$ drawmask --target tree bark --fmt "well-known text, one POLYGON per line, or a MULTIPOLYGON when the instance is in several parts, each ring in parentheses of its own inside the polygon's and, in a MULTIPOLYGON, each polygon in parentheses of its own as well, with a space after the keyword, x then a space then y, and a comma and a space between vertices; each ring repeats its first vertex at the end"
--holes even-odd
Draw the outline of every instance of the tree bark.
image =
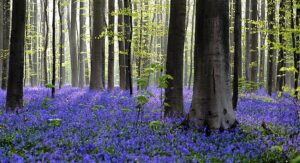
POLYGON ((58 4, 59 15, 60 21, 60 36, 59 51, 60 55, 59 70, 60 73, 59 78, 59 88, 61 89, 65 82, 65 76, 64 59, 65 61, 64 54, 65 40, 64 23, 64 6, 61 5, 63 4, 58 4))
POLYGON ((55 92, 56 76, 56 45, 55 47, 56 42, 54 41, 56 41, 55 37, 56 35, 56 31, 55 33, 56 28, 55 23, 56 25, 55 19, 56 13, 55 15, 56 9, 55 0, 53 0, 53 13, 52 20, 53 18, 52 27, 52 53, 53 57, 52 64, 52 84, 51 95, 53 99, 55 96, 55 92))
POLYGON ((246 0, 246 10, 245 8, 246 16, 246 43, 245 47, 246 45, 245 54, 245 77, 248 82, 250 79, 250 58, 251 60, 250 55, 250 38, 251 34, 250 31, 250 27, 251 27, 249 22, 250 20, 250 12, 251 0, 246 0))
POLYGON ((265 74, 265 48, 266 36, 264 31, 261 31, 266 29, 266 24, 265 26, 266 21, 265 10, 265 0, 261 0, 261 22, 262 20, 264 24, 262 28, 260 33, 261 35, 261 43, 260 48, 261 46, 260 55, 260 68, 259 77, 259 81, 265 83, 265 78, 264 80, 265 74))
MULTIPOLYGON (((87 52, 86 33, 87 35, 86 21, 86 10, 87 4, 86 6, 86 1, 80 1, 80 36, 80 46, 79 63, 79 87, 82 88, 84 87, 85 83, 85 61, 84 59, 87 52)), ((99 33, 98 34, 99 36, 99 33)))
POLYGON ((111 90, 114 88, 114 63, 115 59, 114 54, 114 39, 115 35, 114 34, 115 20, 114 20, 115 18, 113 14, 113 13, 115 10, 115 0, 111 0, 107 3, 109 3, 109 28, 111 33, 113 33, 113 35, 109 35, 109 54, 108 71, 108 89, 111 90))
POLYGON ((103 72, 103 66, 105 63, 104 49, 105 45, 105 41, 103 37, 101 39, 99 36, 104 29, 105 27, 105 17, 104 13, 105 9, 105 3, 104 1, 94 0, 93 2, 94 6, 93 11, 93 30, 92 39, 91 68, 90 89, 93 90, 99 90, 104 89, 103 80, 104 73, 103 72))
POLYGON ((78 73, 79 75, 78 68, 78 58, 77 43, 77 39, 76 35, 77 35, 76 31, 77 21, 77 1, 75 0, 71 0, 71 19, 69 23, 69 41, 70 51, 71 69, 71 78, 72 86, 74 87, 78 87, 79 85, 79 78, 78 73))
MULTIPOLYGON (((120 88, 124 90, 126 90, 126 73, 125 56, 125 35, 124 20, 124 16, 123 14, 119 14, 118 17, 118 24, 119 42, 119 76, 120 88)), ((119 11, 125 10, 124 9, 124 4, 123 0, 118 0, 119 11)))
POLYGON ((44 15, 45 25, 44 25, 46 30, 45 33, 44 47, 43 54, 44 55, 43 60, 44 58, 43 62, 45 63, 43 63, 44 77, 44 85, 47 85, 48 83, 48 77, 47 72, 48 74, 47 61, 47 53, 48 45, 49 33, 48 16, 48 0, 44 0, 44 15))
POLYGON ((239 88, 240 68, 240 61, 242 53, 242 46, 241 42, 242 37, 241 28, 242 24, 241 19, 242 19, 241 10, 242 6, 241 5, 241 1, 239 0, 235 0, 235 12, 234 39, 235 44, 234 49, 234 71, 233 90, 233 109, 236 110, 238 101, 239 88))
POLYGON ((10 26, 10 0, 4 0, 3 3, 3 18, 4 16, 3 25, 3 41, 2 62, 2 82, 1 87, 2 89, 6 89, 7 87, 7 80, 8 66, 9 48, 9 44, 10 26))
POLYGON ((229 41, 229 24, 228 1, 220 0, 204 0, 200 1, 197 1, 196 24, 196 29, 195 62, 195 70, 194 91, 191 110, 189 116, 190 120, 195 127, 207 127, 210 129, 225 129, 229 128, 236 123, 236 120, 232 105, 230 82, 230 72, 229 41))
POLYGON ((165 106, 165 116, 170 117, 174 115, 184 115, 183 96, 183 62, 184 48, 186 28, 185 29, 186 9, 186 0, 171 0, 171 6, 169 30, 168 41, 169 39, 168 46, 167 55, 166 70, 166 74, 172 76, 173 80, 168 80, 168 86, 165 90, 165 101, 168 105, 165 106))
POLYGON ((258 65, 258 33, 257 26, 255 23, 258 19, 258 13, 257 0, 251 0, 251 21, 253 21, 250 26, 251 34, 250 39, 251 37, 250 52, 250 80, 255 83, 257 83, 258 65))
POLYGON ((268 51, 269 51, 268 58, 268 71, 267 88, 268 94, 271 95, 273 90, 273 76, 274 74, 273 67, 275 59, 275 53, 274 44, 276 40, 274 34, 275 16, 275 0, 269 0, 268 3, 268 39, 270 43, 269 42, 268 51))
POLYGON ((23 90, 24 56, 25 33, 25 24, 26 4, 26 0, 14 0, 13 4, 12 21, 12 29, 10 43, 10 48, 9 71, 8 82, 6 102, 6 106, 7 112, 14 112, 15 108, 19 108, 23 107, 23 90))
POLYGON ((281 46, 279 50, 278 62, 277 69, 277 91, 281 91, 284 89, 282 89, 284 85, 285 81, 284 71, 281 71, 282 68, 285 67, 285 51, 283 47, 284 45, 284 35, 283 37, 285 26, 285 5, 286 1, 285 0, 281 0, 280 3, 279 20, 279 42, 281 46))

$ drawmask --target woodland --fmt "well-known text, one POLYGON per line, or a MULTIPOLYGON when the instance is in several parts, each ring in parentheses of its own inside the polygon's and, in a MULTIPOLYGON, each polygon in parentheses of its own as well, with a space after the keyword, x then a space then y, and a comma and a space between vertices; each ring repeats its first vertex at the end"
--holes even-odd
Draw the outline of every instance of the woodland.
POLYGON ((300 163, 300 76, 300 0, 295 0, 0 0, 0 162, 147 162, 213 162, 283 162, 300 163))

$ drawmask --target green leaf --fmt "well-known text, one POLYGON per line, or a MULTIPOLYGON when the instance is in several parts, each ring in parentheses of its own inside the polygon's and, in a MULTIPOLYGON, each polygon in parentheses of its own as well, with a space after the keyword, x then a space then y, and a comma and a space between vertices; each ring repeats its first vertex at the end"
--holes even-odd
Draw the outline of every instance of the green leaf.
POLYGON ((54 119, 48 119, 48 126, 53 127, 57 127, 61 125, 62 124, 62 120, 58 118, 54 119))

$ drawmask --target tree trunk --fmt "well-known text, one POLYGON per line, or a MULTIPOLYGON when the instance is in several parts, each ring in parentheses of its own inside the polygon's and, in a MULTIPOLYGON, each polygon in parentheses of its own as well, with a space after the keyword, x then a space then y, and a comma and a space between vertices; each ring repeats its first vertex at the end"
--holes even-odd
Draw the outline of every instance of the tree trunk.
MULTIPOLYGON (((3 6, 2 8, 3 4, 3 1, 0 1, 0 56, 3 56, 2 51, 3 53, 3 6)), ((3 62, 1 58, 0 63, 0 83, 2 83, 2 77, 1 79, 2 73, 2 68, 3 68, 2 66, 3 62)))
POLYGON ((126 14, 124 17, 125 31, 125 49, 126 53, 125 57, 126 77, 126 90, 129 90, 131 95, 133 94, 133 87, 132 78, 131 61, 131 53, 132 35, 132 30, 133 28, 131 12, 132 14, 132 7, 131 0, 124 0, 124 9, 125 7, 128 11, 129 9, 130 14, 126 14))
POLYGON ((267 86, 268 94, 271 95, 273 90, 272 91, 273 87, 272 86, 274 81, 273 80, 274 70, 273 72, 273 67, 275 59, 275 53, 274 44, 276 40, 274 34, 275 16, 275 0, 269 0, 268 3, 268 28, 269 32, 268 37, 269 43, 270 41, 268 48, 269 53, 268 56, 268 73, 267 86))
POLYGON ((7 112, 14 112, 15 108, 21 108, 23 105, 23 90, 24 56, 25 33, 25 24, 26 4, 26 0, 14 0, 13 4, 12 21, 12 28, 10 44, 10 52, 9 67, 10 67, 9 71, 7 92, 6 103, 7 112))
POLYGON ((105 64, 104 50, 105 44, 105 38, 99 38, 99 34, 104 30, 105 26, 105 3, 104 1, 94 0, 93 2, 94 6, 93 11, 93 30, 92 39, 91 68, 90 89, 93 90, 99 90, 104 89, 103 80, 103 75, 104 77, 103 70, 103 64, 105 64))
MULTIPOLYGON (((85 61, 84 59, 87 52, 86 33, 87 35, 86 28, 86 10, 87 4, 86 6, 86 1, 80 1, 80 36, 80 46, 79 63, 79 87, 82 88, 84 87, 85 83, 85 61)), ((101 33, 98 33, 98 37, 99 35, 101 33)))
POLYGON ((235 44, 234 49, 234 72, 233 91, 233 109, 236 110, 238 101, 239 87, 240 63, 241 65, 240 61, 242 53, 242 45, 241 41, 242 37, 241 28, 242 24, 241 19, 242 19, 241 10, 242 6, 241 5, 241 1, 239 0, 235 0, 235 14, 234 39, 235 44))
MULTIPOLYGON (((297 90, 299 85, 299 77, 300 67, 299 63, 300 59, 300 55, 298 51, 296 50, 294 50, 293 55, 294 53, 294 67, 296 68, 297 72, 294 73, 294 89, 296 90, 295 95, 297 98, 299 93, 297 90)), ((294 5, 292 1, 291 3, 291 29, 295 30, 296 28, 294 27, 300 27, 299 26, 300 13, 299 9, 297 9, 296 18, 296 26, 295 26, 294 11, 294 5)), ((297 48, 297 44, 299 43, 299 38, 298 34, 297 37, 294 31, 292 34, 292 43, 293 49, 298 49, 297 48)), ((299 5, 299 3, 296 3, 296 5, 299 5)))
POLYGON ((248 82, 250 79, 250 58, 251 60, 250 55, 250 35, 251 37, 250 28, 250 22, 249 24, 250 18, 250 12, 251 0, 246 0, 246 10, 245 8, 246 12, 246 43, 245 47, 246 45, 245 54, 245 77, 248 82))
POLYGON ((37 10, 38 12, 37 5, 37 0, 34 0, 33 3, 33 8, 32 13, 33 11, 32 20, 32 33, 31 33, 33 38, 32 41, 32 75, 32 86, 35 87, 38 85, 38 70, 37 66, 38 62, 37 55, 38 50, 37 43, 38 30, 37 29, 37 10))
POLYGON ((77 35, 76 31, 77 21, 77 1, 75 0, 71 0, 71 19, 69 23, 69 41, 70 51, 71 69, 71 78, 72 86, 74 87, 78 87, 79 85, 79 78, 78 73, 79 75, 78 68, 78 58, 77 43, 77 39, 76 35, 77 35))
POLYGON ((168 86, 165 90, 165 101, 168 105, 165 106, 165 116, 182 115, 184 114, 183 97, 183 62, 184 48, 186 28, 185 29, 186 9, 186 0, 171 0, 171 6, 169 30, 168 41, 169 39, 167 53, 166 72, 167 75, 171 75, 173 79, 168 81, 168 86))
POLYGON ((51 95, 53 99, 55 96, 55 91, 56 75, 56 48, 55 44, 56 39, 55 38, 56 34, 55 30, 56 30, 55 22, 55 18, 56 14, 55 15, 56 9, 55 0, 53 0, 53 13, 52 20, 53 18, 52 31, 52 53, 53 57, 52 60, 53 58, 52 65, 52 84, 51 95))
POLYGON ((282 89, 284 85, 285 80, 284 71, 281 71, 282 68, 285 67, 285 51, 282 46, 284 46, 284 37, 283 37, 285 26, 285 13, 284 8, 285 10, 285 5, 286 1, 285 0, 281 0, 280 3, 279 20, 279 42, 281 46, 279 50, 278 64, 277 69, 277 91, 281 91, 284 89, 282 89))
POLYGON ((47 53, 48 45, 49 33, 48 16, 48 0, 44 0, 44 13, 45 25, 44 25, 46 29, 45 34, 44 47, 43 56, 44 54, 43 60, 44 58, 43 62, 45 63, 43 63, 44 75, 44 85, 47 85, 48 83, 48 77, 47 72, 48 74, 47 65, 47 53))
POLYGON ((257 0, 251 0, 251 11, 252 9, 251 16, 251 21, 253 21, 250 26, 251 26, 251 34, 250 39, 251 37, 250 52, 250 74, 251 72, 250 76, 250 80, 255 83, 257 83, 258 65, 258 33, 257 26, 255 23, 258 19, 258 13, 257 0))
POLYGON ((59 15, 60 21, 60 41, 59 46, 60 60, 59 69, 60 67, 59 73, 60 71, 59 80, 59 88, 61 89, 65 82, 64 79, 65 79, 64 75, 65 76, 64 60, 64 54, 65 40, 64 23, 64 6, 61 5, 63 4, 58 4, 59 15))
MULTIPOLYGON (((118 24, 119 42, 119 76, 120 88, 124 90, 126 90, 126 77, 125 52, 125 41, 124 37, 125 33, 124 22, 124 15, 120 14, 118 16, 118 24)), ((118 0, 119 11, 125 10, 124 9, 124 5, 123 0, 118 0)))
POLYGON ((4 0, 3 3, 3 19, 4 17, 3 24, 3 41, 2 62, 2 82, 1 87, 2 89, 6 89, 7 87, 7 80, 8 66, 9 48, 9 44, 10 26, 10 0, 4 0))
POLYGON ((195 72, 194 91, 191 110, 189 116, 192 123, 197 127, 207 127, 210 129, 226 129, 232 126, 236 121, 235 114, 233 110, 232 104, 230 82, 230 72, 229 41, 229 24, 228 1, 220 0, 204 0, 200 1, 197 1, 196 27, 195 64, 195 72))
MULTIPOLYGON (((266 40, 264 39, 266 39, 265 32, 263 31, 260 32, 261 36, 261 43, 260 48, 261 46, 260 55, 260 67, 259 78, 259 82, 263 82, 264 84, 265 80, 264 81, 265 73, 265 46, 264 48, 266 40)), ((261 30, 267 29, 266 28, 266 24, 265 26, 266 21, 265 18, 266 20, 265 11, 265 0, 261 0, 261 22, 262 20, 264 24, 261 30)))
POLYGON ((115 62, 114 53, 114 37, 115 37, 114 33, 114 28, 115 20, 114 22, 115 17, 114 17, 113 13, 115 10, 115 0, 111 0, 107 3, 109 3, 109 25, 108 29, 113 33, 113 35, 109 35, 109 54, 108 71, 108 89, 111 90, 114 88, 114 60, 115 62))

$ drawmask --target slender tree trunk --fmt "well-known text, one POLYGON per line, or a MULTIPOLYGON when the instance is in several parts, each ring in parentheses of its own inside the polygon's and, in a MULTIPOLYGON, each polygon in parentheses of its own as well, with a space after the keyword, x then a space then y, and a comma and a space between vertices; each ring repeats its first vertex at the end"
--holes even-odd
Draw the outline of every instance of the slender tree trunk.
POLYGON ((268 28, 269 32, 268 37, 269 43, 270 41, 268 48, 269 53, 268 56, 268 73, 267 86, 268 94, 270 95, 272 94, 273 88, 272 86, 274 81, 273 80, 274 70, 273 72, 273 67, 275 59, 275 52, 276 52, 274 48, 274 44, 276 40, 274 34, 275 16, 275 0, 269 0, 268 3, 268 28))
MULTIPOLYGON (((284 74, 286 74, 282 71, 281 70, 284 66, 285 68, 285 51, 282 46, 279 50, 278 64, 277 69, 277 91, 282 91, 283 85, 284 87, 285 78, 284 74)), ((279 41, 280 45, 284 46, 284 37, 283 37, 285 26, 285 5, 286 1, 285 0, 281 0, 280 3, 279 20, 279 41)))
POLYGON ((33 3, 33 11, 32 19, 33 17, 32 26, 32 38, 33 36, 32 43, 32 76, 32 86, 36 87, 38 84, 38 69, 37 65, 38 59, 37 60, 38 55, 37 41, 38 32, 37 27, 37 18, 38 20, 37 13, 38 9, 37 8, 37 0, 34 0, 33 3))
MULTIPOLYGON (((298 89, 299 83, 299 77, 300 67, 299 63, 300 59, 300 53, 295 50, 294 50, 293 55, 294 53, 294 67, 296 68, 297 72, 294 73, 294 89, 296 90, 298 89)), ((300 27, 299 26, 299 19, 300 15, 299 13, 299 9, 297 9, 296 20, 296 26, 295 26, 294 5, 293 1, 291 1, 291 29, 295 30, 296 28, 294 27, 300 27)), ((299 43, 299 36, 296 36, 295 32, 292 32, 292 43, 293 49, 296 49, 297 49, 297 40, 299 43)), ((296 98, 298 96, 299 92, 297 91, 295 93, 296 98)), ((299 5, 299 3, 295 4, 298 5, 299 5)))
POLYGON ((227 129, 236 123, 235 113, 233 111, 231 94, 230 81, 229 32, 229 24, 228 1, 220 0, 202 0, 197 2, 196 27, 195 64, 195 72, 194 91, 191 110, 189 116, 192 123, 197 127, 206 127, 210 129, 227 129))
POLYGON ((126 90, 129 90, 131 95, 133 94, 133 87, 132 78, 131 61, 131 51, 132 37, 132 33, 133 25, 131 13, 132 13, 132 7, 131 0, 124 0, 124 9, 125 7, 128 11, 129 9, 130 14, 126 14, 124 17, 125 31, 125 50, 127 55, 125 56, 126 74, 126 90))
POLYGON ((249 22, 250 20, 250 12, 251 0, 246 0, 246 10, 245 8, 246 12, 246 41, 245 58, 245 77, 248 82, 250 79, 250 58, 251 60, 250 55, 251 57, 250 52, 250 35, 251 37, 250 29, 251 31, 250 27, 251 27, 249 22))
POLYGON ((107 3, 109 3, 109 27, 110 31, 114 34, 109 36, 109 54, 108 71, 108 89, 111 90, 114 88, 114 63, 115 59, 114 54, 114 40, 115 34, 114 36, 115 20, 114 22, 115 17, 114 17, 113 13, 115 10, 115 0, 111 0, 107 3))
POLYGON ((165 106, 165 116, 182 115, 184 114, 183 97, 183 65, 184 45, 186 29, 185 27, 186 11, 186 0, 171 0, 171 6, 169 32, 168 41, 169 39, 168 46, 167 54, 166 73, 167 75, 171 75, 173 79, 168 81, 168 86, 165 90, 165 101, 168 105, 165 106))
MULTIPOLYGON (((80 46, 79 63, 79 87, 83 88, 85 84, 85 56, 87 53, 87 49, 86 36, 87 32, 86 23, 86 10, 87 4, 86 6, 86 1, 80 1, 80 36, 80 46)), ((99 33, 98 34, 99 36, 99 33)))
POLYGON ((242 6, 241 5, 241 1, 239 0, 235 0, 235 14, 234 39, 235 44, 234 49, 234 72, 233 91, 233 109, 236 110, 238 101, 239 87, 239 79, 240 75, 239 71, 240 65, 241 63, 239 62, 242 54, 242 46, 241 42, 242 37, 241 28, 242 24, 241 19, 242 19, 241 10, 242 6))
MULTIPOLYGON (((3 54, 3 6, 2 8, 3 4, 3 1, 0 1, 0 56, 3 56, 2 52, 3 54)), ((2 70, 3 66, 2 68, 3 62, 1 58, 0 63, 0 83, 2 83, 2 77, 1 79, 2 74, 2 70)))
POLYGON ((192 23, 192 34, 193 32, 191 39, 191 47, 190 62, 190 69, 189 80, 188 89, 191 89, 192 82, 193 70, 193 59, 194 49, 195 43, 194 45, 195 38, 195 34, 194 36, 195 31, 195 27, 196 11, 196 0, 194 0, 193 10, 192 23))
POLYGON ((77 87, 79 86, 79 82, 78 61, 77 40, 76 25, 77 27, 77 1, 75 0, 71 0, 71 19, 69 23, 69 41, 70 51, 71 69, 71 79, 72 85, 73 87, 77 87))
POLYGON ((59 73, 60 71, 59 80, 59 88, 61 89, 64 84, 64 80, 65 76, 64 78, 65 73, 64 64, 64 46, 65 38, 64 34, 65 36, 64 27, 64 7, 60 4, 58 4, 58 9, 60 21, 60 42, 59 46, 60 56, 60 60, 59 69, 60 67, 59 73))
POLYGON ((43 56, 44 54, 43 60, 44 58, 43 62, 45 63, 43 63, 44 77, 44 85, 47 85, 48 83, 48 77, 47 72, 48 74, 47 63, 47 53, 48 45, 49 33, 48 16, 48 0, 44 0, 44 13, 45 25, 44 25, 46 29, 45 34, 44 47, 43 56))
POLYGON ((262 20, 264 24, 263 26, 260 33, 261 37, 261 43, 260 48, 261 46, 260 55, 260 68, 259 77, 259 81, 264 83, 266 81, 264 80, 265 74, 265 46, 264 48, 266 40, 265 32, 263 31, 261 31, 266 29, 266 24, 265 26, 266 21, 265 18, 266 20, 265 11, 265 0, 261 0, 261 22, 262 20))
POLYGON ((23 86, 24 64, 24 55, 25 33, 25 26, 26 4, 26 0, 14 0, 13 4, 12 21, 12 28, 10 44, 10 55, 9 64, 10 70, 9 68, 8 84, 7 91, 6 104, 7 112, 14 112, 15 108, 19 108, 23 107, 23 86))
MULTIPOLYGON (((255 23, 251 23, 251 34, 250 39, 251 37, 250 52, 250 73, 250 80, 255 83, 257 83, 258 65, 258 31, 257 26, 255 23)), ((251 0, 251 11, 252 9, 251 15, 251 19, 253 22, 257 22, 258 18, 258 11, 257 0, 251 0)))
POLYGON ((4 0, 3 3, 3 18, 4 16, 3 25, 3 41, 2 62, 2 82, 1 87, 2 89, 6 89, 7 87, 7 80, 8 66, 9 48, 9 44, 10 26, 10 0, 4 0))
POLYGON ((53 99, 55 96, 55 92, 56 76, 56 48, 55 43, 56 45, 55 41, 56 41, 55 37, 56 35, 56 31, 55 33, 56 28, 55 23, 56 25, 55 19, 56 13, 55 15, 56 9, 55 0, 53 0, 53 13, 52 20, 53 18, 52 31, 52 53, 53 57, 52 64, 52 84, 51 95, 53 99))
MULTIPOLYGON (((126 73, 125 56, 125 41, 124 36, 125 38, 124 18, 124 15, 120 14, 118 16, 118 24, 119 42, 119 76, 120 88, 124 90, 126 90, 126 73)), ((123 0, 118 0, 119 11, 125 10, 124 9, 124 4, 123 0)))
POLYGON ((94 0, 93 2, 94 6, 93 11, 93 30, 92 39, 91 68, 90 89, 93 90, 99 90, 104 89, 103 74, 104 76, 103 69, 103 64, 105 64, 104 49, 105 45, 105 41, 103 37, 99 39, 99 34, 104 30, 105 26, 105 3, 104 1, 94 0))

